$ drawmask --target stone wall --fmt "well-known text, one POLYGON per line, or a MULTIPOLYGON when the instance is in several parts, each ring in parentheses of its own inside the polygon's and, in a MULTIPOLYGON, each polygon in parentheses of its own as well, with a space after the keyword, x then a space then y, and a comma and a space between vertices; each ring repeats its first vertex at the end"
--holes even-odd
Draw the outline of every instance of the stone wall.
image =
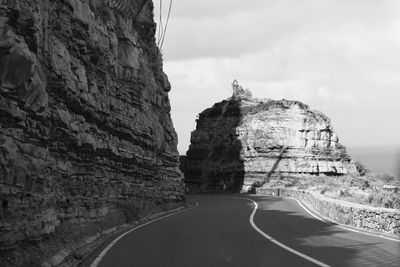
POLYGON ((378 208, 332 199, 314 194, 306 191, 285 189, 268 189, 256 188, 257 195, 258 194, 273 196, 293 197, 305 203, 310 209, 339 223, 356 227, 367 230, 396 235, 400 237, 400 211, 392 209, 378 208))
POLYGON ((114 1, 97 0, 0 0, 0 240, 0 248, 5 249, 16 247, 23 241, 36 242, 55 232, 58 227, 66 223, 83 224, 90 222, 99 222, 114 212, 122 211, 134 213, 167 202, 181 200, 183 192, 183 184, 177 149, 177 137, 171 121, 168 93, 170 85, 162 69, 162 59, 154 38, 156 26, 153 20, 153 4, 151 0, 123 1, 124 9, 114 1))

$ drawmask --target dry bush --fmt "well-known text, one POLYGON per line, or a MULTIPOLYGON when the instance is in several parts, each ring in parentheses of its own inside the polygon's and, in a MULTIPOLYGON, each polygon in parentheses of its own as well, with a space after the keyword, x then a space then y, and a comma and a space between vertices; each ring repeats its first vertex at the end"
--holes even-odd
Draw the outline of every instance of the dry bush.
POLYGON ((321 188, 320 193, 320 194, 324 195, 328 190, 328 188, 329 187, 325 186, 321 188))
POLYGON ((386 184, 395 185, 399 185, 399 181, 392 175, 386 174, 381 174, 383 175, 379 175, 380 180, 384 183, 386 184))
POLYGON ((368 180, 363 178, 352 178, 350 184, 350 186, 352 186, 360 188, 362 190, 367 190, 365 189, 370 188, 370 184, 368 180))
POLYGON ((357 170, 361 176, 364 176, 370 172, 370 170, 363 164, 359 161, 356 161, 355 164, 357 170))
POLYGON ((400 209, 400 195, 397 193, 374 189, 368 198, 368 204, 379 207, 391 208, 396 209, 400 209))
POLYGON ((353 196, 349 189, 347 188, 343 190, 340 190, 339 194, 341 198, 350 198, 350 200, 352 196, 353 196))

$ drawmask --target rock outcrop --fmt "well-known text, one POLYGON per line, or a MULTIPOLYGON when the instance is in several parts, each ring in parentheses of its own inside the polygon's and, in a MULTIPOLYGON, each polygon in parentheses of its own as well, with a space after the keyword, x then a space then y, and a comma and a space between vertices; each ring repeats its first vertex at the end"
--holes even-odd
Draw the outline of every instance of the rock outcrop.
POLYGON ((250 93, 234 83, 234 94, 230 99, 217 103, 212 107, 199 114, 196 129, 191 135, 191 143, 186 157, 182 157, 182 166, 185 176, 185 181, 190 190, 194 192, 201 192, 227 190, 232 191, 242 190, 246 192, 254 189, 253 187, 262 185, 275 176, 336 175, 342 175, 352 172, 356 172, 344 147, 339 143, 339 139, 332 126, 329 118, 319 112, 310 110, 308 106, 298 101, 280 100, 264 100, 252 99, 250 93))
POLYGON ((128 1, 102 0, 0 0, 0 231, 0 249, 16 247, 20 241, 37 241, 54 232, 58 226, 68 223, 82 224, 104 220, 108 215, 121 210, 131 209, 131 214, 170 201, 180 201, 183 193, 183 181, 179 166, 176 134, 171 121, 168 93, 170 85, 162 69, 162 59, 154 37, 156 26, 153 20, 153 3, 149 0, 128 1))

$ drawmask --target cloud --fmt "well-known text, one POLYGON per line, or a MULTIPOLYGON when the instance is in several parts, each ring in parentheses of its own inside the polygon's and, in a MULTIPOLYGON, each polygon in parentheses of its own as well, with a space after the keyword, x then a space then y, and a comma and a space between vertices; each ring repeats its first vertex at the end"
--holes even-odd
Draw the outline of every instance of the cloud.
MULTIPOLYGON (((209 1, 187 0, 174 0, 173 3, 173 8, 172 12, 174 18, 206 19, 225 16, 245 11, 249 11, 256 10, 262 6, 266 6, 265 5, 267 1, 263 0, 254 0, 250 3, 245 1, 237 1, 227 0, 209 1)), ((165 1, 164 4, 169 4, 169 1, 165 1)))
MULTIPOLYGON (((165 70, 172 84, 171 99, 173 120, 179 136, 179 152, 184 153, 187 149, 190 138, 190 131, 194 129, 196 115, 213 104, 231 96, 230 84, 235 77, 242 84, 253 92, 253 96, 261 98, 288 99, 300 100, 325 113, 332 118, 335 127, 345 144, 399 143, 400 126, 394 122, 400 112, 400 79, 398 73, 400 69, 400 15, 394 11, 400 7, 400 1, 362 1, 358 0, 346 1, 339 0, 287 1, 255 1, 253 5, 242 9, 237 6, 227 7, 226 13, 222 12, 223 6, 219 1, 204 1, 204 10, 213 5, 222 13, 212 11, 203 16, 199 14, 193 17, 182 15, 175 19, 166 38, 167 42, 164 48, 165 70)), ((189 13, 197 9, 186 9, 189 13)), ((238 1, 242 4, 250 2, 238 1)))
POLYGON ((174 3, 163 52, 168 60, 182 60, 190 58, 219 57, 234 57, 253 52, 262 50, 267 46, 272 45, 281 39, 289 37, 294 33, 323 30, 333 25, 346 25, 350 23, 359 23, 368 26, 382 21, 391 19, 397 15, 395 9, 396 1, 350 0, 309 0, 303 1, 293 0, 253 1, 249 2, 224 0, 214 1, 181 0, 174 3))

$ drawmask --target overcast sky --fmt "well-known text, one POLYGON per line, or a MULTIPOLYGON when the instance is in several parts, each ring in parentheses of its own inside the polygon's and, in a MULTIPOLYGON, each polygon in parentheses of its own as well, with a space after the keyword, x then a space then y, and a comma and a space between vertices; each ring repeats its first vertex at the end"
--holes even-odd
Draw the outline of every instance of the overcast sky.
MULTIPOLYGON (((345 146, 400 145, 400 1, 395 0, 228 0, 174 0, 170 19, 163 48, 164 67, 172 86, 170 94, 173 122, 179 138, 178 149, 181 155, 186 153, 190 142, 190 132, 195 129, 195 120, 198 113, 231 95, 230 85, 233 79, 252 91, 254 97, 298 100, 307 104, 313 109, 320 110, 332 119, 333 125, 341 141, 345 146)), ((163 0, 163 15, 167 13, 168 0, 163 0)), ((156 18, 159 10, 159 0, 154 0, 156 18)))

